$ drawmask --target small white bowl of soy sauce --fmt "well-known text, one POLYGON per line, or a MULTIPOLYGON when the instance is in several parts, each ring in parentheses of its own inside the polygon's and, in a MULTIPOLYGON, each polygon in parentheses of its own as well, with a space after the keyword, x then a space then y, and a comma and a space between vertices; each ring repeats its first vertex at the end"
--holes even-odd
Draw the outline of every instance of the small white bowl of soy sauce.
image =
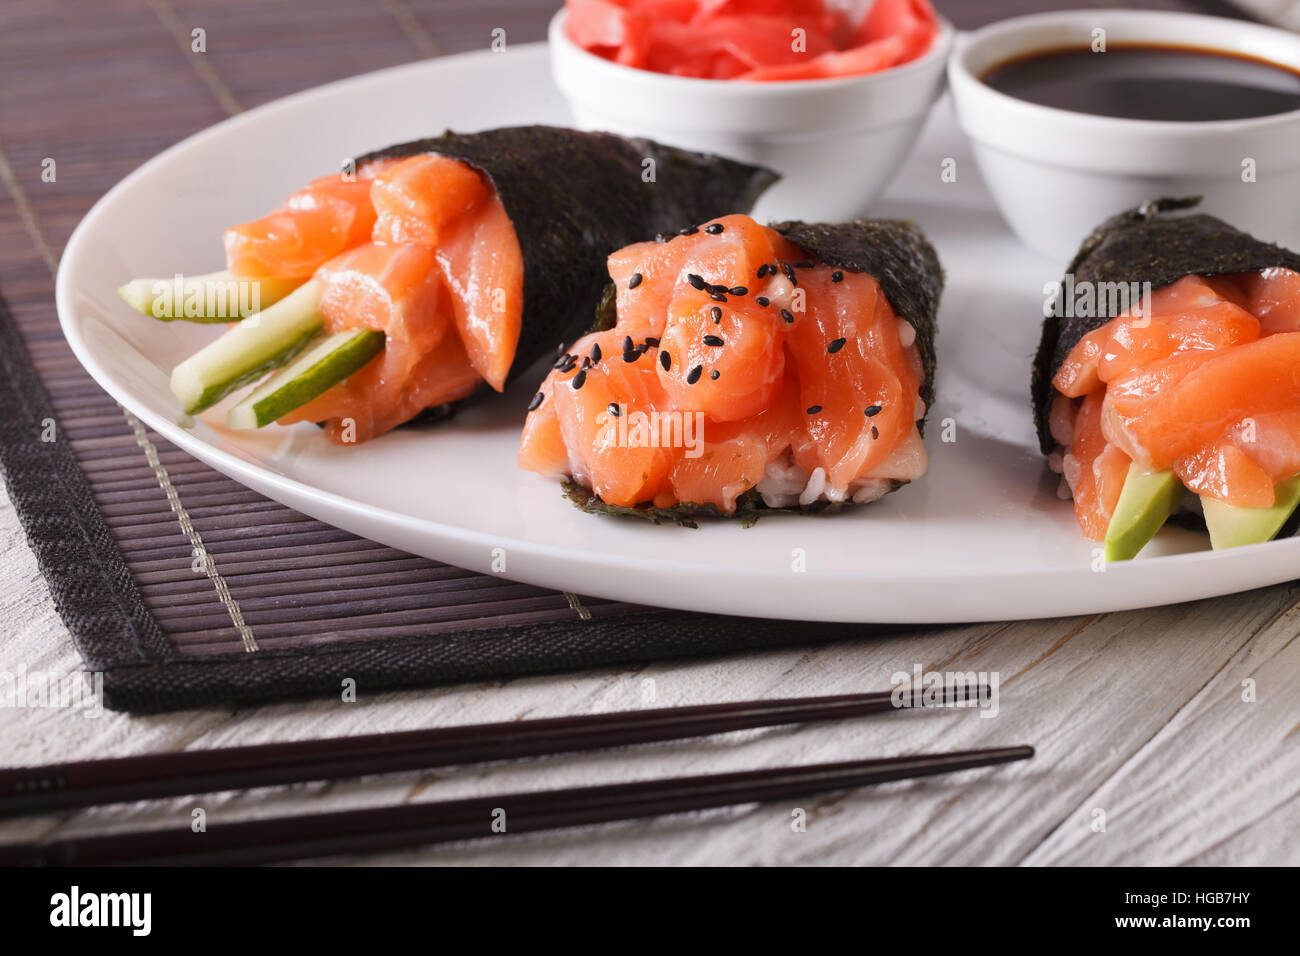
POLYGON ((1300 248, 1300 35, 1248 22, 1189 14, 1116 10, 1079 10, 1024 16, 992 24, 967 36, 948 61, 949 83, 960 124, 972 141, 977 165, 1004 218, 1025 244, 1054 257, 1070 257, 1095 225, 1112 214, 1162 196, 1202 195, 1202 209, 1264 239, 1300 248))

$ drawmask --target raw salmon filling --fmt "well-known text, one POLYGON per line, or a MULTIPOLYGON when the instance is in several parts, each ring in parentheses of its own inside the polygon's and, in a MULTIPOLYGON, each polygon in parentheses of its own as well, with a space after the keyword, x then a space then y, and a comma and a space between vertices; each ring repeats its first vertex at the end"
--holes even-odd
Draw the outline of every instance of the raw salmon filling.
POLYGON ((523 310, 523 259, 512 223, 486 177, 468 165, 442 156, 424 154, 401 160, 379 160, 362 166, 354 179, 334 176, 318 179, 289 198, 282 208, 262 219, 230 228, 224 236, 229 269, 239 277, 314 277, 323 285, 319 306, 326 333, 368 328, 386 333, 382 353, 358 371, 283 418, 282 425, 301 421, 326 422, 326 437, 337 443, 361 442, 393 429, 426 409, 463 399, 483 381, 500 392, 515 356, 523 310))
POLYGON ((1063 476, 1084 534, 1097 541, 1104 538, 1131 463, 1151 472, 1171 469, 1188 491, 1235 506, 1262 508, 1273 506, 1275 483, 1300 473, 1300 273, 1276 266, 1257 273, 1209 277, 1188 276, 1162 289, 1079 340, 1052 380, 1056 390, 1048 424, 1058 447, 1049 461, 1063 476))
POLYGON ((926 456, 916 423, 925 413, 919 395, 923 372, 913 326, 899 319, 874 278, 816 262, 778 232, 737 214, 712 221, 687 235, 629 246, 609 256, 608 269, 616 289, 617 325, 581 338, 557 362, 533 399, 518 455, 521 468, 571 478, 613 506, 710 507, 724 514, 734 513, 742 496, 753 493, 771 508, 872 500, 925 472, 926 456))

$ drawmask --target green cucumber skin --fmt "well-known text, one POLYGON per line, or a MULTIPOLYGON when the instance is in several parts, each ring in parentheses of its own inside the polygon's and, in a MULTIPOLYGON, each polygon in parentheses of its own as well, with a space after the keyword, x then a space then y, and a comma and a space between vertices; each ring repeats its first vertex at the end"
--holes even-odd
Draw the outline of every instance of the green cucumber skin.
POLYGON ((273 381, 265 384, 266 395, 251 395, 228 414, 228 422, 235 427, 237 412, 241 410, 253 417, 253 427, 260 428, 290 413, 326 391, 366 365, 383 351, 386 339, 383 333, 373 330, 357 330, 343 335, 348 336, 339 346, 323 356, 308 368, 300 370, 286 370, 278 377, 289 379, 278 385, 273 381))
POLYGON ((288 348, 269 358, 261 364, 247 370, 236 378, 211 385, 204 389, 197 400, 185 409, 186 414, 196 414, 209 408, 234 392, 259 380, 270 372, 286 364, 303 351, 319 331, 319 326, 306 332, 288 348))
POLYGON ((173 393, 180 399, 187 414, 195 414, 208 408, 232 392, 257 380, 271 370, 289 362, 320 330, 324 322, 317 309, 322 286, 313 280, 300 287, 275 305, 230 328, 220 337, 192 355, 173 369, 171 383, 173 393))
MULTIPOLYGON (((181 288, 186 289, 198 286, 204 289, 203 298, 205 305, 217 300, 239 304, 241 300, 239 283, 256 284, 258 288, 257 309, 249 314, 266 309, 285 298, 303 284, 306 280, 275 278, 239 278, 225 270, 207 274, 180 278, 181 288), (223 290, 220 294, 216 291, 219 286, 223 290)), ((159 296, 153 291, 161 285, 167 286, 170 291, 175 289, 177 281, 176 277, 168 279, 137 278, 118 288, 118 295, 135 311, 161 322, 188 322, 194 324, 227 324, 241 322, 246 316, 237 312, 231 314, 229 310, 195 315, 173 314, 157 315, 154 308, 159 296)), ((178 304, 174 295, 172 302, 182 307, 189 296, 182 294, 178 304)))

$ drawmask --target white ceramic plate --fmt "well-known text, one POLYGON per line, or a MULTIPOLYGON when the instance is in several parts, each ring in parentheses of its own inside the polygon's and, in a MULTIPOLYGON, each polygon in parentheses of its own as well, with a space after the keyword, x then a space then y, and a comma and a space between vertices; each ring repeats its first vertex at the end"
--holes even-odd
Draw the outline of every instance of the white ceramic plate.
POLYGON ((561 497, 558 485, 515 467, 521 409, 542 373, 519 382, 506 399, 488 402, 435 429, 402 429, 358 448, 335 448, 312 425, 232 433, 215 414, 187 429, 166 384, 170 367, 216 333, 210 328, 159 324, 126 308, 113 289, 130 276, 205 272, 222 266, 220 235, 228 224, 260 216, 307 179, 333 171, 346 156, 453 127, 462 130, 535 122, 566 124, 567 110, 550 82, 543 46, 425 61, 333 84, 253 110, 186 140, 130 175, 92 209, 66 246, 57 286, 58 311, 67 339, 88 371, 111 395, 176 445, 244 484, 295 509, 368 538, 459 566, 560 589, 675 608, 796 619, 872 622, 944 622, 1038 617, 1125 609, 1234 592, 1300 577, 1300 540, 1292 539, 1212 554, 1203 536, 1166 528, 1140 559, 1099 570, 1033 441, 1028 399, 1029 359, 1037 340, 1043 283, 1058 277, 1064 265, 1019 247, 992 208, 945 100, 877 212, 917 219, 938 248, 949 276, 940 317, 939 395, 929 425, 930 474, 871 506, 836 517, 770 516, 749 529, 721 521, 693 530, 585 515, 561 497), (957 182, 940 180, 944 159, 956 160, 957 182), (956 440, 942 441, 946 419, 956 440))

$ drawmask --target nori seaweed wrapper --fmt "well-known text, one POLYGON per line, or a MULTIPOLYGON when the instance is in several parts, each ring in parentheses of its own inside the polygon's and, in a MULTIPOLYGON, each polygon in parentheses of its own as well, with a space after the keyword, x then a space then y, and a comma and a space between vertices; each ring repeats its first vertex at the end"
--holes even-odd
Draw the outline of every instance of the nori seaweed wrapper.
POLYGON ((358 167, 371 160, 434 153, 465 162, 487 175, 514 226, 524 260, 524 299, 521 334, 510 374, 512 379, 547 352, 580 336, 586 329, 607 283, 606 257, 622 247, 727 214, 748 211, 761 193, 779 177, 772 171, 728 159, 669 147, 648 140, 544 126, 526 126, 463 134, 449 131, 439 136, 388 147, 357 158, 358 167), (653 181, 644 181, 648 160, 653 160, 653 181))
MULTIPOLYGON (((895 313, 913 325, 924 372, 919 392, 928 413, 934 399, 936 317, 945 276, 936 251, 916 224, 904 220, 864 219, 840 223, 806 223, 794 221, 771 223, 771 227, 819 262, 850 272, 869 274, 877 280, 895 313)), ((639 517, 653 522, 695 527, 697 517, 738 519, 748 526, 764 515, 778 512, 833 513, 855 506, 853 502, 817 501, 808 506, 770 508, 753 489, 737 497, 735 512, 727 513, 712 505, 679 504, 668 508, 641 506, 634 508, 609 506, 593 492, 571 480, 565 483, 565 494, 579 509, 592 513, 639 517)), ((598 315, 597 328, 608 324, 608 316, 598 315)), ((891 492, 906 483, 894 482, 891 492)), ((923 430, 924 416, 917 424, 923 430)), ((600 311, 607 312, 607 301, 600 311)))
MULTIPOLYGON (((1076 288, 1085 283, 1150 283, 1155 291, 1189 275, 1213 276, 1261 271, 1272 266, 1300 271, 1300 254, 1257 239, 1208 214, 1179 214, 1199 203, 1199 197, 1157 199, 1107 219, 1087 237, 1065 272, 1073 275, 1076 288)), ((1044 320, 1039 347, 1033 363, 1031 391, 1036 426, 1042 453, 1049 454, 1056 445, 1047 426, 1054 393, 1052 379, 1076 344, 1090 332, 1110 321, 1112 316, 1100 315, 1067 317, 1054 314, 1044 320)))

